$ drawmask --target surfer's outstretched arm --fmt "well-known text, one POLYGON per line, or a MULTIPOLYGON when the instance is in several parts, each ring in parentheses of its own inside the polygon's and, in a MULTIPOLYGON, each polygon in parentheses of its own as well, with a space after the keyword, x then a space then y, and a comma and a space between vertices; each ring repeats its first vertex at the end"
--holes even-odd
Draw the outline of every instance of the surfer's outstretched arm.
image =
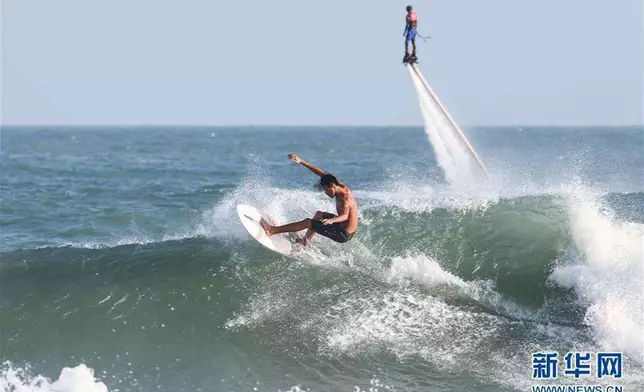
POLYGON ((307 168, 319 176, 321 176, 325 174, 324 170, 315 166, 309 162, 305 161, 296 155, 291 153, 287 156, 294 162, 299 163, 307 168))

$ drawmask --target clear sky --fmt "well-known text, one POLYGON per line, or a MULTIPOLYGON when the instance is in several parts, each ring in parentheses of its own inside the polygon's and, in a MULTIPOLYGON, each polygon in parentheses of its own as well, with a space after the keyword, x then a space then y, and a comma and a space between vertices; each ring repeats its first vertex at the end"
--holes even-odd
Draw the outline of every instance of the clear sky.
MULTIPOLYGON (((402 64, 405 1, 341 0, 307 1, 285 0, 121 0, 99 1, 77 0, 2 0, 2 120, 4 124, 142 124, 269 125, 402 125, 423 123, 408 73, 402 64)), ((420 69, 453 116, 462 125, 612 125, 642 124, 644 105, 644 37, 642 0, 428 0, 411 3, 419 13, 419 33, 433 37, 427 42, 418 41, 420 69)))

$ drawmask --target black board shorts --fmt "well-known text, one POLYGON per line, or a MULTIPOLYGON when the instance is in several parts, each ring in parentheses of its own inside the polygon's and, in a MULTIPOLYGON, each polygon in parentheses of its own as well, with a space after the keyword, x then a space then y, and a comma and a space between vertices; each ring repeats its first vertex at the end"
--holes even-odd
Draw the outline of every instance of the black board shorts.
MULTIPOLYGON (((311 219, 311 230, 319 234, 331 239, 336 242, 343 243, 348 242, 352 238, 355 233, 349 233, 344 230, 341 223, 336 223, 324 225, 321 220, 311 219)), ((323 215, 322 219, 328 219, 336 217, 337 215, 331 213, 323 212, 322 215, 323 215)))

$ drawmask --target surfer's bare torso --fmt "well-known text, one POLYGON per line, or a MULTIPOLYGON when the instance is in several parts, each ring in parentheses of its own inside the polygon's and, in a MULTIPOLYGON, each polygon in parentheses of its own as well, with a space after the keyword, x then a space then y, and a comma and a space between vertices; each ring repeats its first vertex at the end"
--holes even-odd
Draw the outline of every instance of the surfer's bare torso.
POLYGON ((345 187, 343 191, 338 192, 336 196, 336 208, 338 216, 341 216, 346 209, 350 210, 349 211, 347 220, 345 221, 344 230, 348 232, 348 233, 352 233, 356 231, 358 226, 358 209, 357 204, 349 188, 345 187))

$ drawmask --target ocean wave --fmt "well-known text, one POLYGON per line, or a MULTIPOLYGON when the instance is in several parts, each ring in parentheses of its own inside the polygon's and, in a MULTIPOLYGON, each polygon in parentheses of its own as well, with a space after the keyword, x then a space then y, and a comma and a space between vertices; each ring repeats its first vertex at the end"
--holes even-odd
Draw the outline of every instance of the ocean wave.
POLYGON ((642 368, 642 262, 643 226, 636 218, 624 219, 624 201, 633 196, 605 198, 582 193, 502 198, 474 204, 428 196, 423 208, 397 204, 394 197, 369 195, 362 211, 360 232, 345 246, 318 237, 313 241, 319 257, 293 260, 267 250, 248 236, 236 217, 235 205, 244 202, 257 205, 282 222, 299 219, 319 209, 332 208, 331 201, 311 192, 291 193, 266 187, 252 180, 200 215, 192 227, 182 227, 178 236, 115 239, 113 243, 87 243, 11 251, 3 253, 3 324, 12 328, 34 320, 20 315, 37 314, 43 307, 53 309, 46 320, 90 320, 96 328, 117 334, 129 328, 132 337, 161 329, 172 335, 185 331, 185 324, 204 326, 204 311, 210 318, 208 326, 216 325, 231 334, 262 330, 271 336, 271 344, 314 350, 317 356, 359 358, 384 352, 402 359, 415 358, 445 371, 461 365, 480 379, 492 378, 495 382, 525 388, 526 376, 512 368, 517 361, 530 362, 529 353, 547 349, 621 350, 636 363, 630 369, 642 368))

